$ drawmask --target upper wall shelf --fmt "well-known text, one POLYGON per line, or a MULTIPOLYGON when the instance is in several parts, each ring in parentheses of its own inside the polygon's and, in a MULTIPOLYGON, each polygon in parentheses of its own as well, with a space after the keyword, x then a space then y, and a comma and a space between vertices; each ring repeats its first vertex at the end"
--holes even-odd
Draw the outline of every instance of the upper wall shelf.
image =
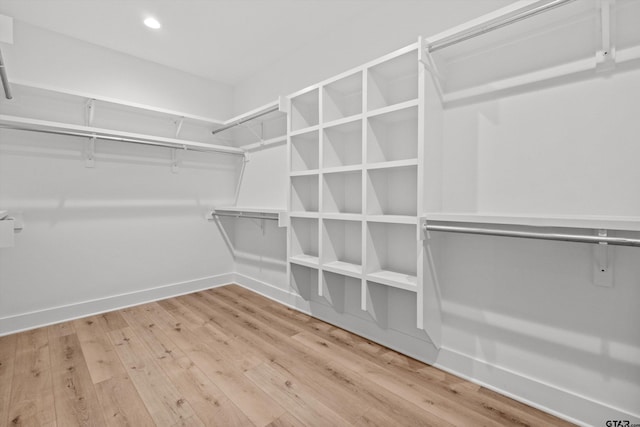
POLYGON ((640 217, 590 216, 569 216, 547 215, 532 216, 530 215, 501 215, 485 213, 427 213, 425 216, 427 221, 458 222, 484 224, 509 225, 573 228, 614 230, 635 231, 640 231, 640 217))
POLYGON ((451 103, 494 94, 507 93, 511 90, 571 75, 593 76, 595 72, 611 71, 621 64, 640 58, 640 34, 637 30, 637 24, 640 20, 640 3, 633 0, 599 1, 545 0, 523 0, 425 39, 424 64, 437 81, 444 103, 451 103), (545 55, 531 55, 531 52, 545 52, 545 55))

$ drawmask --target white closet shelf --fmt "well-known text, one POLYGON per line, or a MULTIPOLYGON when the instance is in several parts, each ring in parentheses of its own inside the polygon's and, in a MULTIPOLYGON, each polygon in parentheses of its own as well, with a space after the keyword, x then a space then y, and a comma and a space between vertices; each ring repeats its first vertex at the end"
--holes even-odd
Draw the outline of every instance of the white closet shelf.
POLYGON ((279 136, 243 146, 242 148, 247 151, 251 151, 269 146, 284 143, 288 140, 286 135, 279 136))
POLYGON ((362 266, 360 265, 339 261, 333 261, 331 262, 325 263, 322 265, 322 269, 331 272, 349 276, 356 278, 362 278, 362 266))
POLYGON ((310 133, 316 131, 318 131, 320 127, 319 125, 315 125, 292 131, 289 132, 289 136, 293 137, 294 136, 301 135, 306 133, 310 133))
POLYGON ((640 216, 580 216, 558 215, 524 215, 518 214, 510 215, 487 213, 463 213, 444 212, 440 213, 425 213, 426 221, 459 222, 485 224, 530 226, 576 228, 633 231, 640 231, 640 216))
POLYGON ((418 225, 418 219, 416 216, 400 215, 367 215, 365 219, 369 222, 386 223, 401 224, 418 225))
POLYGON ((323 124, 323 128, 328 129, 336 127, 342 125, 350 123, 355 122, 362 119, 363 115, 360 113, 361 114, 357 114, 347 117, 338 119, 327 122, 323 124))
POLYGON ((319 218, 319 213, 317 212, 307 212, 297 211, 293 211, 289 213, 289 217, 292 218, 319 218))
POLYGON ((324 168, 323 170, 323 174, 341 173, 345 172, 349 172, 358 171, 362 170, 362 166, 361 164, 358 164, 354 165, 343 166, 324 168))
POLYGON ((387 270, 380 270, 366 275, 366 279, 377 283, 410 291, 417 292, 417 278, 418 277, 387 270))
POLYGON ((397 160, 393 161, 381 162, 369 164, 365 167, 369 170, 397 168, 412 166, 418 166, 418 161, 416 157, 411 159, 397 160))
POLYGON ((216 211, 231 212, 236 212, 240 213, 244 212, 249 213, 275 214, 281 214, 286 212, 286 208, 277 208, 255 207, 233 206, 226 206, 222 207, 216 207, 215 209, 216 211))
POLYGON ((303 254, 298 255, 290 256, 289 261, 292 263, 297 264, 303 266, 315 268, 319 268, 319 258, 316 256, 307 255, 303 254))
MULTIPOLYGON (((370 111, 367 113, 367 117, 371 118, 374 117, 379 117, 391 113, 398 111, 409 109, 418 106, 418 98, 410 100, 387 106, 370 111)), ((412 116, 415 115, 413 112, 409 112, 412 116)))
POLYGON ((0 126, 13 129, 35 131, 49 133, 53 133, 83 137, 125 142, 159 146, 170 148, 183 149, 198 151, 203 151, 220 152, 239 155, 244 155, 244 150, 234 147, 197 142, 121 131, 78 125, 34 119, 5 115, 0 115, 0 126))
POLYGON ((313 169, 311 170, 291 171, 289 175, 293 177, 298 176, 304 176, 317 175, 319 174, 319 170, 317 169, 313 169))
POLYGON ((343 213, 322 213, 323 219, 337 220, 354 221, 362 221, 363 219, 363 215, 361 214, 343 213))

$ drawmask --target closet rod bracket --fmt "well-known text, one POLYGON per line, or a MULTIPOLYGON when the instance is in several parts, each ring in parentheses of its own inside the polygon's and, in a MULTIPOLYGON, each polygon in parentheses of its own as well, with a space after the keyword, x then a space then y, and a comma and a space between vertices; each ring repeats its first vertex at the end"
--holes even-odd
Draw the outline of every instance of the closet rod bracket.
POLYGON ((96 136, 93 136, 85 142, 85 168, 95 168, 95 150, 96 136))
MULTIPOLYGON (((613 287, 613 269, 611 264, 612 254, 611 255, 612 248, 605 242, 601 242, 593 246, 593 279, 594 285, 604 287, 613 287)), ((598 237, 607 237, 607 230, 601 229, 597 231, 598 237)))

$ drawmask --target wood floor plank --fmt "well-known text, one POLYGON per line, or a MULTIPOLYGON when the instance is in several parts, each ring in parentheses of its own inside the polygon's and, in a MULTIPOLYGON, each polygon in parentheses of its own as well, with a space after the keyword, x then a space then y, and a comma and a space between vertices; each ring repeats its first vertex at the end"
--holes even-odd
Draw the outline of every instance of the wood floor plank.
POLYGON ((177 388, 184 397, 191 405, 199 419, 207 426, 242 426, 250 424, 249 419, 235 405, 177 345, 145 314, 144 307, 138 307, 121 311, 127 322, 144 342, 167 377, 177 388))
POLYGON ((51 367, 47 329, 41 328, 17 334, 17 338, 11 398, 8 419, 11 426, 56 426, 56 416, 54 406, 54 399, 51 375, 51 367))
POLYGON ((325 405, 342 411, 346 419, 358 420, 368 407, 373 406, 381 407, 393 415, 399 425, 416 425, 451 426, 453 425, 420 408, 397 395, 380 388, 352 370, 348 370, 315 352, 309 351, 308 347, 292 339, 288 336, 271 329, 271 324, 264 325, 251 320, 250 315, 242 313, 218 300, 214 296, 203 293, 199 298, 197 294, 183 297, 182 299, 191 299, 194 306, 199 304, 201 310, 210 310, 213 319, 224 330, 235 334, 249 346, 255 346, 271 364, 276 364, 298 378, 305 378, 316 387, 316 395, 325 405), (245 327, 249 323, 253 327, 245 327), (348 401, 349 405, 344 404, 348 401))
POLYGON ((109 332, 108 335, 139 394, 154 421, 159 425, 173 425, 192 418, 195 414, 192 408, 175 387, 164 375, 161 369, 157 366, 149 353, 130 327, 109 332))
POLYGON ((376 343, 277 303, 238 286, 226 286, 0 338, 0 425, 20 425, 199 426, 203 425, 293 427, 316 425, 394 426, 398 425, 450 427, 454 425, 521 426, 567 426, 571 424, 394 351, 376 343))
POLYGON ((94 316, 88 318, 80 319, 73 321, 74 325, 93 383, 96 384, 126 373, 125 369, 120 360, 112 344, 107 335, 108 330, 103 329, 104 322, 101 322, 102 317, 94 316))
MULTIPOLYGON (((530 407, 523 405, 526 409, 506 404, 498 400, 477 395, 477 390, 480 386, 475 386, 475 391, 468 387, 471 383, 418 361, 363 338, 336 327, 326 328, 325 323, 313 318, 305 319, 296 314, 295 319, 299 329, 318 334, 323 338, 346 349, 350 350, 372 362, 410 380, 418 376, 429 382, 430 387, 444 396, 453 397, 462 404, 499 422, 506 422, 510 424, 531 425, 539 425, 550 422, 549 417, 541 418, 535 415, 540 411, 532 413, 530 407), (458 384, 466 384, 461 389, 454 386, 458 384)), ((265 310, 271 305, 265 305, 262 297, 246 290, 238 291, 224 287, 205 292, 229 302, 234 295, 247 304, 236 303, 232 304, 241 309, 246 305, 251 309, 247 312, 262 311, 279 315, 284 320, 292 321, 289 310, 282 306, 275 307, 271 310, 265 310)), ((269 324, 277 323, 271 319, 269 324)))
POLYGON ((291 377, 283 376, 267 364, 263 364, 245 372, 246 376, 284 407, 286 407, 288 412, 305 424, 311 426, 346 426, 351 424, 329 408, 324 405, 311 394, 307 393, 298 386, 296 380, 291 377))
POLYGON ((128 375, 124 374, 120 374, 94 385, 96 392, 101 405, 106 425, 111 426, 150 427, 156 426, 145 405, 128 375))
MULTIPOLYGON (((190 326, 193 315, 183 317, 184 307, 181 311, 173 310, 174 319, 159 321, 159 326, 176 342, 180 342, 187 355, 242 411, 255 425, 262 426, 266 425, 277 419, 286 412, 278 403, 248 380, 243 374, 247 365, 243 360, 225 358, 219 353, 221 345, 213 346, 205 344, 212 339, 200 325, 199 320, 195 320, 195 329, 190 326), (173 326, 180 323, 179 327, 173 326)), ((250 363, 248 367, 254 367, 255 363, 250 363)))
POLYGON ((9 423, 8 417, 14 371, 17 335, 16 334, 0 337, 0 425, 8 425, 9 423))
POLYGON ((52 370, 52 378, 57 424, 61 426, 104 426, 105 424, 101 407, 98 399, 77 337, 75 333, 56 337, 55 334, 61 330, 55 327, 54 333, 50 333, 49 341, 52 370))

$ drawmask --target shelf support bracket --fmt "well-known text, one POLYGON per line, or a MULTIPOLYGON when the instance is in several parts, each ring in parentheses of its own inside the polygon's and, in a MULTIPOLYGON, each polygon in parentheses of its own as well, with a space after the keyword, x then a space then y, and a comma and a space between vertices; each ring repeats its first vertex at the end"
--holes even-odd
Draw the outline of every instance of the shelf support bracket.
POLYGON ((86 102, 85 111, 85 122, 86 126, 92 126, 94 117, 95 107, 95 99, 90 99, 86 102))
POLYGON ((444 79, 442 74, 439 70, 437 66, 430 50, 430 46, 425 42, 424 38, 420 38, 420 42, 421 48, 419 51, 419 62, 423 65, 425 70, 429 72, 430 75, 439 97, 442 104, 444 101, 444 95, 442 85, 444 79))
POLYGON ((186 117, 180 117, 179 119, 174 122, 176 126, 175 134, 175 138, 177 139, 182 128, 185 118, 186 117))
POLYGON ((596 72, 605 72, 613 70, 615 66, 616 47, 615 46, 615 15, 614 10, 615 4, 615 0, 600 0, 600 22, 599 29, 601 41, 601 49, 596 51, 596 72))
MULTIPOLYGON (((593 275, 594 284, 597 286, 606 287, 613 287, 613 271, 611 263, 611 247, 605 242, 601 242, 593 246, 593 250, 594 254, 593 275)), ((598 237, 607 237, 607 230, 601 230, 598 230, 598 237)))
POLYGON ((85 168, 95 168, 95 147, 96 137, 94 136, 85 142, 85 168))

